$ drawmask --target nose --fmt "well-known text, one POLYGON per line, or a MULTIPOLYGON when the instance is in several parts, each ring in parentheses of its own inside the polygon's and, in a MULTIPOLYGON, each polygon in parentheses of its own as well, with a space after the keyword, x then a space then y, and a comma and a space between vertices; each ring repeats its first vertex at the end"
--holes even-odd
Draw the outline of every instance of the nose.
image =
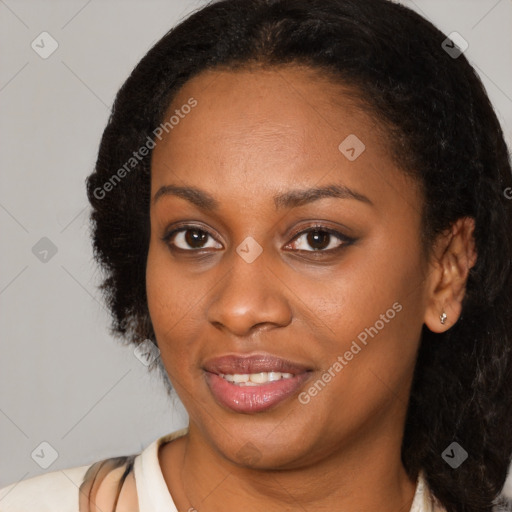
POLYGON ((283 327, 291 323, 292 313, 286 292, 287 287, 277 275, 279 272, 268 267, 265 251, 255 260, 250 263, 246 261, 234 251, 231 260, 231 269, 215 290, 215 294, 210 302, 207 314, 209 322, 218 329, 224 330, 236 336, 245 337, 254 333, 253 331, 270 329, 276 327, 283 327))

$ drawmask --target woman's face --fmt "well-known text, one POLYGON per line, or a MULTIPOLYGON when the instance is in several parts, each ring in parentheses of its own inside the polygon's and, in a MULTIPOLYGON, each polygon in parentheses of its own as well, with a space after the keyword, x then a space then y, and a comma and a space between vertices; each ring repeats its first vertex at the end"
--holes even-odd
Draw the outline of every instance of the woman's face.
POLYGON ((229 460, 256 467, 295 468, 329 456, 342 449, 389 445, 395 450, 401 439, 413 371, 427 304, 428 268, 420 243, 421 196, 417 187, 393 163, 383 133, 374 120, 356 109, 341 87, 304 68, 289 66, 271 70, 207 71, 189 81, 174 100, 165 120, 175 116, 152 153, 151 236, 147 265, 147 293, 149 309, 164 366, 190 417, 190 432, 210 450, 229 460))

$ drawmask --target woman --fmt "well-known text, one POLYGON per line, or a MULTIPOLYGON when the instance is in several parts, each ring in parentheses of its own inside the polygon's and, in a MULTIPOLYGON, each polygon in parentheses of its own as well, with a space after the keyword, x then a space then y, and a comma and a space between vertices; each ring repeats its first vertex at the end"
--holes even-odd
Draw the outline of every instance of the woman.
MULTIPOLYGON (((511 353, 512 296, 511 168, 502 132, 482 85, 457 45, 415 12, 386 0, 223 0, 203 8, 165 35, 138 65, 119 92, 87 188, 91 204, 95 255, 107 274, 103 286, 114 319, 113 332, 139 346, 181 398, 190 416, 188 428, 160 438, 140 454, 106 460, 68 471, 66 483, 56 484, 57 473, 20 483, 32 510, 196 510, 200 512, 242 510, 343 510, 482 512, 504 508, 500 495, 512 453, 512 364, 511 353)), ((8 504, 2 511, 23 510, 8 504)))

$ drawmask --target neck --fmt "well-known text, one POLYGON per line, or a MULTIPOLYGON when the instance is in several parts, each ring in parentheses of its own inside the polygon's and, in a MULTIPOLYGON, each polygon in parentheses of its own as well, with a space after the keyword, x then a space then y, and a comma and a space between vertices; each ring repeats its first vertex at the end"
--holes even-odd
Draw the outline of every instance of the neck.
POLYGON ((304 510, 353 512, 363 510, 378 510, 382 512, 409 511, 417 484, 409 479, 401 462, 400 455, 401 436, 395 439, 385 434, 370 439, 364 435, 318 461, 295 469, 279 470, 256 470, 237 466, 211 449, 192 425, 189 433, 178 441, 165 446, 167 453, 162 452, 162 465, 165 469, 164 475, 178 510, 237 512, 242 509, 247 511, 305 509, 304 510))

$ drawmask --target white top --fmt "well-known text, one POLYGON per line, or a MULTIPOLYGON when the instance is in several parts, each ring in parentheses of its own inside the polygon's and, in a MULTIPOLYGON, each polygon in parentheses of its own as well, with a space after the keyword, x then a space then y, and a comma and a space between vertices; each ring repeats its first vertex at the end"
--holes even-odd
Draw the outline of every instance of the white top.
MULTIPOLYGON (((85 509, 79 505, 80 486, 84 484, 85 477, 91 483, 94 479, 94 474, 85 475, 92 466, 98 467, 102 461, 92 465, 83 466, 51 472, 12 484, 0 490, 0 512, 81 512, 85 509)), ((159 462, 158 454, 159 446, 185 434, 186 428, 163 436, 156 440, 134 458, 132 467, 138 498, 138 512, 178 512, 165 481, 159 462)), ((420 474, 410 512, 443 512, 443 509, 434 505, 423 476, 420 474)), ((123 466, 123 458, 117 459, 107 459, 107 461, 117 460, 116 468, 123 466)), ((122 473, 121 469, 118 474, 122 473)))

